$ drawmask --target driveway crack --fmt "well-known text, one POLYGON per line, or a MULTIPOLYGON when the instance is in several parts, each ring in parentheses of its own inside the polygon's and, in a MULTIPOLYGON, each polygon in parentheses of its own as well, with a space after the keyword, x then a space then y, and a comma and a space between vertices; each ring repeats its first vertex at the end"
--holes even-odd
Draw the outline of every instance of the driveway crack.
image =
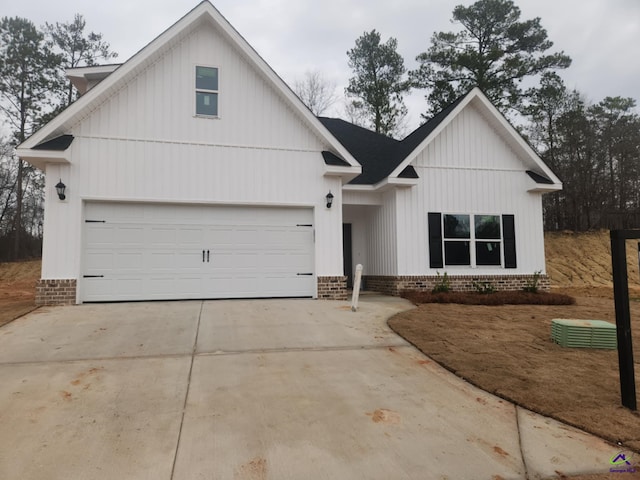
POLYGON ((190 389, 194 361, 197 348, 198 337, 199 333, 204 301, 201 301, 201 304, 198 316, 192 351, 191 354, 191 361, 187 381, 187 385, 184 399, 181 419, 172 467, 170 479, 174 479, 176 464, 180 446, 186 410, 190 389))
POLYGON ((522 437, 519 419, 519 407, 516 405, 514 405, 516 423, 518 439, 519 447, 522 460, 524 468, 524 476, 525 480, 529 480, 529 476, 526 458, 523 446, 522 437))

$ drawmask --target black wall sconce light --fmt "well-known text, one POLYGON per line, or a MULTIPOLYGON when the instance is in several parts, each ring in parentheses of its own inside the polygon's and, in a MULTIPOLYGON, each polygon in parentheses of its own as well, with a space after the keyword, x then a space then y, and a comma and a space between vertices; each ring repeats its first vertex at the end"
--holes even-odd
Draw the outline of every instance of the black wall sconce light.
POLYGON ((332 205, 334 197, 330 190, 329 192, 326 196, 326 207, 330 209, 332 205))
POLYGON ((64 200, 66 199, 65 192, 66 186, 61 180, 55 186, 57 194, 60 200, 64 200))

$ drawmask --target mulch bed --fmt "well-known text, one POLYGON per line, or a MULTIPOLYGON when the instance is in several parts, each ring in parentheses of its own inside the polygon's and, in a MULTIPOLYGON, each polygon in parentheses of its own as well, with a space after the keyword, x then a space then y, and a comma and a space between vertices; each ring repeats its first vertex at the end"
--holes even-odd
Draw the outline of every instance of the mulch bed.
POLYGON ((575 299, 568 295, 559 293, 514 291, 499 291, 491 293, 459 292, 435 292, 416 291, 406 290, 400 295, 417 305, 428 303, 449 303, 469 305, 490 305, 494 306, 501 305, 571 305, 575 304, 575 299))

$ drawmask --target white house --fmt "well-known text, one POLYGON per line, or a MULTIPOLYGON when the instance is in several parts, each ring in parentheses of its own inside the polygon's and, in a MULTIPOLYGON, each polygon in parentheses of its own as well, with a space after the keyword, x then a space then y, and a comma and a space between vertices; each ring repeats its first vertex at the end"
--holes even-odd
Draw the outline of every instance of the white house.
POLYGON ((47 172, 42 277, 37 288, 37 303, 45 304, 164 299, 289 297, 344 298, 353 265, 363 263, 367 287, 392 294, 411 285, 429 289, 438 273, 447 272, 457 288, 466 288, 474 278, 494 282, 498 288, 515 288, 545 269, 541 194, 560 189, 562 184, 479 90, 472 91, 400 142, 338 120, 314 117, 298 98, 208 1, 204 1, 124 64, 74 69, 68 74, 83 96, 19 147, 18 156, 47 172), (65 185, 60 197, 55 187, 65 185))

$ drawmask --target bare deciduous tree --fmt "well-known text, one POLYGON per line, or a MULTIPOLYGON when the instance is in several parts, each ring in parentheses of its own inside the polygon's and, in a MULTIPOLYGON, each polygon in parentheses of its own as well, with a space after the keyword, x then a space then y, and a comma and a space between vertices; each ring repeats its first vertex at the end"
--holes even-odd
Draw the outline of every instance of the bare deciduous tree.
POLYGON ((336 84, 325 78, 320 71, 307 71, 303 79, 294 82, 294 91, 305 105, 311 110, 314 115, 320 116, 326 112, 337 100, 336 89, 336 84))

